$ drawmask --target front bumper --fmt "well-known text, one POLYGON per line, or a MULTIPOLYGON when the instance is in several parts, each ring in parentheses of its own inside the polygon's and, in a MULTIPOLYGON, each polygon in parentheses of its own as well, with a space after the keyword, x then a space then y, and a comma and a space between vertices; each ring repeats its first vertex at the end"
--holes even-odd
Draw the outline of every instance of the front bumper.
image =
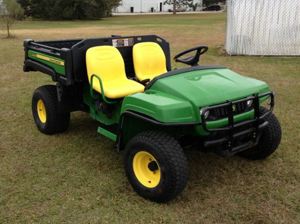
POLYGON ((201 114, 202 126, 205 131, 209 133, 209 136, 205 139, 203 143, 205 148, 214 148, 218 150, 218 152, 226 156, 229 156, 256 146, 258 143, 262 133, 262 131, 269 123, 263 119, 271 113, 274 107, 274 95, 272 91, 267 93, 254 95, 241 100, 233 101, 229 101, 225 103, 206 107, 201 109, 201 114), (252 119, 236 123, 234 119, 234 105, 248 101, 253 99, 253 106, 254 116, 252 119), (205 117, 205 113, 213 109, 217 109, 221 108, 226 111, 228 123, 226 126, 218 128, 209 128, 209 121, 205 117), (260 102, 267 98, 271 98, 270 99, 269 107, 267 112, 263 114, 260 113, 260 102))

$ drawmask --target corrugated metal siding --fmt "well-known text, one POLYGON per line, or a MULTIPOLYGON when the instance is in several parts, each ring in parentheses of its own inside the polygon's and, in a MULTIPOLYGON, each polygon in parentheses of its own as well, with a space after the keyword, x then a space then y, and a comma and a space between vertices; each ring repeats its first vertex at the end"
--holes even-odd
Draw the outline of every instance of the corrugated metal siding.
POLYGON ((231 55, 289 55, 291 56, 300 55, 300 0, 227 0, 227 24, 226 47, 227 53, 231 55))

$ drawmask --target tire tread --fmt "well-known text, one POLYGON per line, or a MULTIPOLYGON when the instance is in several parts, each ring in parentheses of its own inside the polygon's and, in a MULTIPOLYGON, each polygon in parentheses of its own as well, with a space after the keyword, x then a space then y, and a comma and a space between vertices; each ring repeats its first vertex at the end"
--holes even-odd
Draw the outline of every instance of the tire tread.
MULTIPOLYGON (((176 139, 166 133, 153 131, 147 131, 137 135, 132 139, 131 139, 126 148, 126 154, 128 154, 132 146, 137 143, 142 142, 146 142, 156 148, 159 149, 159 153, 163 154, 162 158, 167 158, 169 166, 171 166, 169 175, 171 176, 170 180, 171 180, 170 184, 168 185, 163 194, 154 195, 148 192, 144 192, 143 188, 140 188, 133 185, 134 189, 142 196, 153 201, 160 202, 166 202, 174 198, 183 191, 185 187, 188 180, 188 165, 187 160, 182 148, 179 144, 176 139)), ((128 174, 128 167, 125 167, 128 176, 130 181, 130 174, 128 174)), ((125 165, 127 162, 125 160, 125 165)))

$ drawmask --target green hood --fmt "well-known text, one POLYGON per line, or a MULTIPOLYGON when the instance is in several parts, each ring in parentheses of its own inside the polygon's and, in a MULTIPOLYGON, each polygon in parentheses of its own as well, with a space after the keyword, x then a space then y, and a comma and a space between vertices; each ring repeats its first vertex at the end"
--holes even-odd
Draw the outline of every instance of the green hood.
POLYGON ((210 69, 190 71, 191 72, 180 73, 165 77, 156 80, 150 88, 150 90, 158 91, 186 101, 190 102, 195 106, 199 108, 200 107, 216 104, 224 102, 228 100, 233 100, 243 98, 256 93, 261 93, 269 91, 268 85, 262 81, 240 75, 226 68, 218 68, 216 69, 210 69))
POLYGON ((269 87, 265 82, 242 76, 226 68, 220 68, 194 67, 192 68, 177 70, 170 72, 151 81, 144 93, 138 93, 125 97, 122 105, 121 114, 127 111, 133 111, 145 115, 161 122, 170 123, 200 122, 199 108, 222 103, 228 100, 237 100, 258 93, 264 93, 269 91, 269 87))

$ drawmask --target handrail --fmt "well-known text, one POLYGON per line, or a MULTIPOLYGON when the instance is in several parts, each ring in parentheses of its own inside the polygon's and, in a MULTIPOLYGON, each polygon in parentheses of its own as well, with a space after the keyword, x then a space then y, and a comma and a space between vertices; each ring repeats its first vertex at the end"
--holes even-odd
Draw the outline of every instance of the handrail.
POLYGON ((94 95, 93 82, 93 81, 95 77, 98 81, 100 85, 101 93, 102 98, 105 103, 112 104, 116 103, 115 101, 111 101, 106 98, 104 93, 104 89, 102 81, 100 77, 94 74, 91 77, 90 93, 91 97, 96 100, 97 98, 98 100, 98 97, 94 95))

